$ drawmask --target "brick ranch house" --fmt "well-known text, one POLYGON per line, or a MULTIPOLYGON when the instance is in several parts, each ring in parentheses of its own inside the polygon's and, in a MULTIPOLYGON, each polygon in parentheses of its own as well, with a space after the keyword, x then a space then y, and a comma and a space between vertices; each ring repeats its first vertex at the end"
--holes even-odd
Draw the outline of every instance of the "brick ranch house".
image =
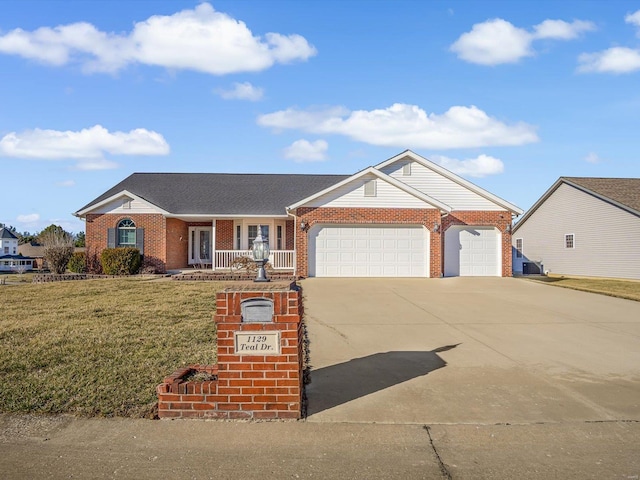
POLYGON ((250 256, 250 248, 259 228, 268 239, 272 251, 270 261, 274 269, 287 270, 300 277, 429 277, 452 276, 512 276, 511 231, 512 218, 523 213, 521 209, 411 151, 405 151, 377 165, 351 175, 226 174, 134 173, 74 213, 86 221, 86 242, 88 249, 99 252, 106 247, 137 246, 146 259, 164 271, 196 266, 225 271, 238 256, 250 256))

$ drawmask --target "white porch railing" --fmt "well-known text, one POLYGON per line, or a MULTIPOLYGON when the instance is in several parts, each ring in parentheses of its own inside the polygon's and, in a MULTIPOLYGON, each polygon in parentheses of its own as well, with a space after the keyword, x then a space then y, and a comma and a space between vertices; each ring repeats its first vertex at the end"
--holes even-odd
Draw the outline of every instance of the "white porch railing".
MULTIPOLYGON (((236 258, 243 257, 253 257, 252 250, 215 250, 215 269, 229 269, 236 258)), ((293 270, 294 268, 295 251, 285 250, 276 250, 270 252, 269 261, 274 269, 293 270)))

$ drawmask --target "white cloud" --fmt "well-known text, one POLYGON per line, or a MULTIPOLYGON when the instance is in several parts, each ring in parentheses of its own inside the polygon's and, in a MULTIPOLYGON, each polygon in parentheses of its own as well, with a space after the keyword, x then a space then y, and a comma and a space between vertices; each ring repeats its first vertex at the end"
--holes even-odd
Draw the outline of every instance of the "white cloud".
POLYGON ((301 139, 296 141, 284 150, 284 154, 285 158, 293 160, 297 162, 305 162, 322 161, 326 159, 326 154, 328 147, 328 143, 324 140, 318 140, 314 142, 310 142, 304 139, 301 139))
POLYGON ((562 20, 551 20, 547 19, 534 27, 534 38, 539 39, 548 39, 569 40, 577 38, 581 33, 595 30, 595 26, 592 22, 576 20, 571 23, 566 22, 562 20))
POLYGON ((263 98, 264 92, 262 88, 256 87, 248 82, 239 83, 235 82, 232 90, 225 90, 219 89, 214 91, 224 99, 232 100, 234 99, 254 101, 257 101, 263 98))
POLYGON ((62 187, 71 187, 75 186, 76 182, 73 180, 64 180, 66 181, 61 181, 56 183, 57 186, 62 187))
POLYGON ((72 159, 78 161, 77 169, 88 170, 115 168, 116 164, 103 158, 103 154, 122 155, 165 155, 169 153, 170 148, 163 136, 156 132, 140 128, 125 132, 110 132, 99 124, 90 128, 77 131, 63 131, 36 129, 17 133, 12 131, 0 139, 0 156, 31 159, 54 160, 72 159))
POLYGON ((595 25, 591 22, 576 20, 571 23, 560 20, 552 20, 548 19, 533 27, 533 33, 518 27, 503 19, 497 18, 473 25, 472 30, 463 34, 450 46, 450 50, 457 54, 460 59, 473 63, 484 65, 495 65, 507 63, 515 63, 524 58, 535 54, 531 44, 538 39, 545 39, 568 40, 576 38, 583 32, 595 30, 595 25))
MULTIPOLYGON (((637 11, 631 14, 626 15, 625 18, 625 22, 628 23, 632 24, 639 28, 640 28, 640 14, 640 10, 637 11)), ((640 36, 640 29, 639 29, 637 33, 638 36, 640 36)))
POLYGON ((591 53, 583 53, 578 58, 579 65, 578 71, 584 73, 594 72, 597 73, 614 73, 618 74, 625 73, 629 73, 640 69, 640 50, 637 50, 625 47, 613 47, 601 52, 591 53))
POLYGON ((603 162, 603 158, 602 160, 595 152, 591 152, 587 154, 587 155, 584 159, 587 163, 596 164, 603 162))
POLYGON ((463 176, 480 177, 484 177, 490 175, 501 174, 504 170, 504 165, 501 160, 487 155, 482 154, 475 158, 460 160, 438 155, 430 156, 430 159, 434 161, 443 167, 455 173, 463 176))
POLYGON ((42 27, 31 32, 18 28, 0 36, 0 52, 17 55, 55 66, 61 66, 72 62, 79 63, 85 72, 116 72, 130 64, 137 63, 175 69, 194 70, 216 75, 264 70, 277 63, 306 60, 318 52, 300 35, 284 35, 277 33, 267 33, 263 37, 254 35, 244 22, 237 20, 222 12, 217 12, 209 3, 202 3, 192 10, 186 9, 169 16, 156 15, 135 24, 132 31, 127 34, 103 32, 91 24, 83 22, 53 27, 42 27))
POLYGON ((441 149, 506 145, 520 145, 538 141, 534 127, 522 122, 509 125, 489 116, 477 107, 453 106, 443 114, 428 113, 416 105, 401 104, 397 103, 385 109, 350 111, 342 107, 330 107, 319 110, 300 110, 292 108, 259 116, 257 121, 259 125, 277 130, 288 129, 295 129, 317 134, 337 134, 346 136, 354 140, 377 146, 389 146, 405 148, 426 148, 441 149))
POLYGON ((530 45, 532 40, 531 35, 525 30, 517 27, 502 19, 493 19, 473 26, 471 31, 463 34, 451 45, 450 50, 457 54, 460 59, 473 63, 485 65, 495 65, 505 63, 514 63, 524 57, 533 55, 530 45))
POLYGON ((33 224, 37 223, 40 219, 40 215, 36 213, 32 213, 34 214, 24 214, 18 215, 16 219, 19 223, 26 224, 33 224))

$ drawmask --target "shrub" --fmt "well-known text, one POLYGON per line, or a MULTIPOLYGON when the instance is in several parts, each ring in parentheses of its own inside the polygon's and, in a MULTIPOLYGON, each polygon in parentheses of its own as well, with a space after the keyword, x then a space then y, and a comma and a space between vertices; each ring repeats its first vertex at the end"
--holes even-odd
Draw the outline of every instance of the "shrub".
POLYGON ((102 251, 101 256, 101 263, 103 272, 108 275, 131 275, 137 273, 141 265, 141 258, 139 250, 137 248, 127 247, 123 247, 119 248, 109 248, 102 251))
POLYGON ((73 237, 58 226, 52 225, 40 233, 39 237, 44 247, 43 256, 55 274, 63 274, 66 270, 67 264, 74 252, 73 241, 73 237))
POLYGON ((86 273, 99 275, 103 273, 100 259, 96 248, 87 247, 85 253, 85 269, 86 273))
POLYGON ((77 273, 86 273, 87 269, 86 264, 85 252, 75 252, 71 257, 67 265, 67 269, 72 272, 77 273))

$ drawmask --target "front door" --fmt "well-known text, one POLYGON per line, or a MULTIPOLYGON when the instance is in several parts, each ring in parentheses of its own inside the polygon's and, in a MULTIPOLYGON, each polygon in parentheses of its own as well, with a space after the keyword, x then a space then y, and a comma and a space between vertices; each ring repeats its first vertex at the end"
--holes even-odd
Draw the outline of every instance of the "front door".
POLYGON ((189 257, 189 264, 211 264, 212 262, 211 227, 192 227, 190 230, 189 257))

